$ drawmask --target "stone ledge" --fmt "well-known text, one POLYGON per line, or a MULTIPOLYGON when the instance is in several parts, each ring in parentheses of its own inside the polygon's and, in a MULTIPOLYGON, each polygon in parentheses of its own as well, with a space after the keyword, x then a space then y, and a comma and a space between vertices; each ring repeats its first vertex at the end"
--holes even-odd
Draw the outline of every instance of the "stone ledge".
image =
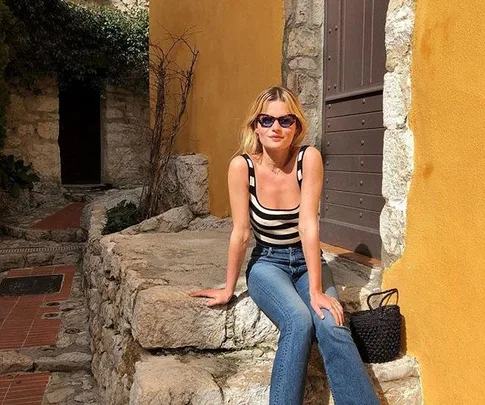
MULTIPOLYGON (((257 350, 255 351, 242 351, 223 354, 201 354, 192 353, 177 355, 151 356, 137 363, 134 381, 130 395, 130 405, 180 405, 189 398, 192 405, 223 405, 227 404, 242 405, 259 405, 268 403, 269 384, 274 353, 267 353, 257 350)), ((376 390, 382 401, 390 405, 399 404, 419 404, 421 399, 415 359, 407 355, 395 361, 377 365, 367 365, 376 390)), ((333 404, 330 391, 316 350, 313 350, 308 372, 307 384, 305 392, 305 405, 333 404)))

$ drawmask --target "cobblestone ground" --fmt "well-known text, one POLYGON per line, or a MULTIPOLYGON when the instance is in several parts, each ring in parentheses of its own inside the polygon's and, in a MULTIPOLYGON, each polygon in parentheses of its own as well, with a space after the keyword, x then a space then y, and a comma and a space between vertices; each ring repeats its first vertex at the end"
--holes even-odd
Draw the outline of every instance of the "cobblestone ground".
POLYGON ((99 405, 97 387, 91 372, 90 338, 88 328, 88 317, 86 303, 83 293, 78 254, 65 248, 72 237, 60 244, 58 239, 67 238, 77 232, 76 249, 80 251, 82 246, 79 228, 62 229, 63 224, 70 226, 79 223, 79 218, 66 218, 66 212, 76 216, 81 216, 79 207, 64 209, 69 203, 63 207, 55 204, 43 206, 40 210, 29 212, 24 216, 3 221, 4 228, 0 228, 0 249, 17 249, 23 253, 22 259, 15 258, 10 264, 6 262, 0 274, 0 282, 5 278, 64 273, 64 283, 71 283, 70 291, 63 287, 62 293, 0 297, 1 300, 9 301, 10 305, 0 305, 0 336, 10 343, 0 350, 0 405, 16 404, 20 405, 73 405, 78 404, 99 405), (4 332, 8 327, 11 332, 16 325, 10 325, 13 321, 26 326, 29 345, 18 339, 22 331, 15 330, 16 342, 4 332), (46 342, 45 318, 48 311, 52 322, 49 327, 53 342, 46 342), (32 225, 43 219, 40 229, 33 229, 32 225), (6 230, 21 229, 17 234, 5 234, 6 230), (14 264, 23 264, 28 269, 20 269, 14 264), (66 279, 66 271, 70 268, 70 276, 66 279), (65 210, 60 215, 54 210, 65 210))

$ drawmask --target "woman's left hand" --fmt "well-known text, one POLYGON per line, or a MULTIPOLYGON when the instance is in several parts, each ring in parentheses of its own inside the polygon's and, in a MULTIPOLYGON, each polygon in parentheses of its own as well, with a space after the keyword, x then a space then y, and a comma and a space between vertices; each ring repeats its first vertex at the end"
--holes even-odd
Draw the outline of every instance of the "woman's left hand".
POLYGON ((310 301, 312 307, 320 318, 324 320, 324 314, 322 308, 328 310, 332 314, 335 321, 336 325, 341 326, 343 325, 344 316, 343 315, 343 309, 341 305, 338 300, 332 297, 321 292, 317 292, 313 294, 310 294, 311 299, 310 301))

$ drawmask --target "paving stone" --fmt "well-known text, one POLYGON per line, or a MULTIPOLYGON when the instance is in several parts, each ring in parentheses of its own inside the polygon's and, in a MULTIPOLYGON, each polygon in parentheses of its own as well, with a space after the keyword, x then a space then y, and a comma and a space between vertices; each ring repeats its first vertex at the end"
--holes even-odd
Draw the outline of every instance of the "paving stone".
POLYGON ((33 361, 30 357, 20 353, 16 351, 0 351, 0 375, 9 373, 18 372, 24 372, 31 371, 33 367, 33 361))

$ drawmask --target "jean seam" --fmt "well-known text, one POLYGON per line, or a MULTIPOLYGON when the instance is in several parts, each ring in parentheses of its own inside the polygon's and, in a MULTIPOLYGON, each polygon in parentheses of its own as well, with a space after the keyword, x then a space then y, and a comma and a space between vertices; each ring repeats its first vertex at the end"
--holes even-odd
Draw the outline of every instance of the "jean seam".
MULTIPOLYGON (((285 317, 285 319, 288 325, 291 325, 291 322, 287 322, 292 318, 289 315, 288 311, 284 309, 283 305, 281 305, 280 301, 270 292, 265 288, 260 285, 259 285, 261 289, 265 293, 271 297, 282 310, 283 313, 285 317)), ((282 372, 284 367, 284 365, 283 364, 280 364, 279 370, 279 377, 281 381, 283 374, 282 372)), ((283 354, 285 358, 288 351, 288 347, 285 347, 285 352, 284 350, 283 354)), ((276 393, 278 397, 274 398, 279 401, 280 397, 279 396, 280 394, 278 390, 276 393)), ((289 334, 293 334, 293 327, 291 327, 289 334)), ((279 380, 277 386, 281 385, 279 380)))

